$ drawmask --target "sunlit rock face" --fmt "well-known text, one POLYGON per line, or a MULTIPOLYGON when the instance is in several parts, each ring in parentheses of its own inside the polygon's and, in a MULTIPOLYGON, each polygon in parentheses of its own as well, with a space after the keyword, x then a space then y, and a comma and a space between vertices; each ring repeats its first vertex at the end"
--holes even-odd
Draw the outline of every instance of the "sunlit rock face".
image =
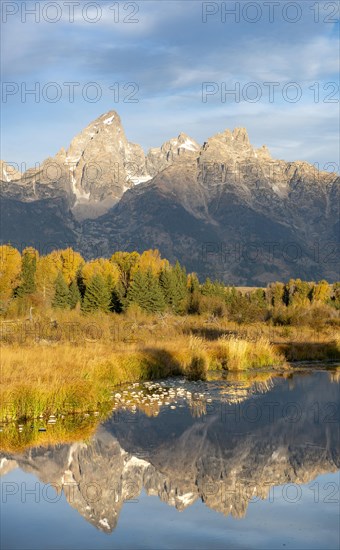
POLYGON ((152 176, 154 176, 166 168, 180 160, 189 160, 197 158, 200 148, 199 144, 194 140, 184 133, 181 133, 177 138, 173 138, 166 142, 159 148, 151 148, 148 152, 146 159, 146 165, 148 173, 152 176))
MULTIPOLYGON (((116 414, 104 424, 90 441, 31 449, 21 454, 3 454, 0 459, 3 474, 15 466, 34 474, 45 484, 51 483, 64 492, 69 503, 88 521, 103 531, 110 532, 116 527, 124 502, 138 498, 142 489, 181 511, 199 499, 213 510, 240 518, 246 515, 250 499, 267 497, 272 487, 289 483, 300 484, 310 482, 319 474, 336 471, 340 466, 339 436, 334 412, 339 405, 339 386, 335 381, 331 383, 327 373, 317 373, 312 376, 296 376, 291 380, 276 379, 265 387, 243 389, 238 399, 238 386, 213 392, 207 403, 206 393, 208 386, 196 386, 196 392, 206 403, 206 408, 191 405, 192 398, 179 400, 177 392, 169 407, 162 407, 155 417, 141 412, 116 414), (329 408, 329 403, 336 405, 334 410, 329 408)), ((182 384, 180 395, 190 393, 193 389, 182 384)), ((166 387, 164 392, 168 399, 173 390, 166 387)))
POLYGON ((244 127, 211 136, 200 148, 190 137, 181 134, 178 138, 171 140, 158 149, 150 149, 146 159, 146 167, 153 179, 128 190, 110 212, 94 221, 85 222, 84 227, 90 256, 100 240, 103 252, 109 255, 115 236, 119 233, 121 246, 128 248, 131 243, 139 250, 157 248, 172 261, 178 259, 191 271, 196 271, 201 277, 213 276, 229 283, 262 286, 272 281, 299 277, 306 280, 325 277, 330 280, 337 280, 339 267, 338 250, 340 179, 336 174, 318 171, 316 167, 305 162, 289 162, 273 159, 266 146, 254 148, 244 127), (182 145, 192 143, 189 149, 182 145))
POLYGON ((202 146, 184 133, 145 153, 141 146, 128 141, 119 116, 115 111, 109 111, 91 123, 73 139, 67 150, 62 148, 55 156, 45 160, 39 168, 28 169, 23 175, 1 162, 1 212, 4 217, 1 229, 2 242, 22 242, 36 246, 46 241, 71 244, 88 258, 103 255, 109 256, 118 249, 141 251, 156 247, 171 261, 179 260, 188 270, 197 272, 199 276, 219 278, 229 284, 261 286, 273 281, 299 277, 306 280, 327 278, 331 282, 337 280, 339 271, 340 179, 337 174, 319 171, 315 166, 302 161, 291 162, 273 159, 266 145, 256 149, 251 143, 245 128, 228 129, 207 139, 202 146))
MULTIPOLYGON (((46 159, 38 169, 31 169, 23 174, 21 180, 17 182, 16 190, 22 194, 22 198, 39 199, 55 196, 64 195, 68 196, 69 206, 76 218, 94 217, 105 212, 120 199, 123 193, 141 178, 144 182, 148 179, 145 168, 145 156, 142 148, 138 145, 128 142, 118 114, 114 111, 110 111, 91 123, 73 139, 68 149, 62 148, 54 157, 46 159)), ((9 193, 15 189, 8 189, 9 193)))
POLYGON ((20 179, 22 175, 15 167, 15 166, 8 164, 0 159, 0 180, 8 183, 9 182, 20 179))

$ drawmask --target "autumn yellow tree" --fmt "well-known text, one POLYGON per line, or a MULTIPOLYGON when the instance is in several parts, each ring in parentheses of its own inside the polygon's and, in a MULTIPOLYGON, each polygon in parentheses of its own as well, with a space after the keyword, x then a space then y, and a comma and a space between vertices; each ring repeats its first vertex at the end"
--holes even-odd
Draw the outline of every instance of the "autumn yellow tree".
POLYGON ((21 256, 18 250, 8 245, 2 245, 0 248, 0 310, 6 309, 6 308, 12 296, 14 290, 18 285, 20 281, 21 265, 21 256))
POLYGON ((159 250, 155 249, 154 250, 150 249, 150 250, 145 251, 141 254, 137 263, 133 267, 131 271, 131 278, 138 271, 145 273, 151 270, 151 274, 158 277, 161 271, 165 269, 170 267, 169 261, 165 259, 162 259, 159 250))
POLYGON ((118 251, 113 254, 111 258, 112 263, 118 266, 120 273, 120 282, 122 283, 123 287, 126 291, 130 283, 131 276, 131 272, 134 267, 138 262, 141 255, 137 252, 128 252, 118 251))
POLYGON ((84 264, 84 260, 80 254, 71 248, 66 248, 68 249, 54 251, 47 255, 39 258, 37 265, 36 277, 37 291, 43 295, 44 299, 49 299, 53 298, 55 290, 55 283, 59 273, 62 275, 65 282, 68 286, 75 280, 80 267, 84 264))
POLYGON ((118 266, 107 259, 99 258, 100 259, 95 259, 85 264, 82 269, 82 276, 85 286, 88 286, 90 282, 95 276, 100 275, 103 279, 107 285, 109 290, 112 292, 117 285, 119 281, 120 273, 118 266))
POLYGON ((69 286, 74 279, 75 279, 80 267, 84 264, 84 260, 82 256, 71 248, 67 248, 67 249, 59 251, 60 256, 61 268, 61 272, 65 281, 69 286))
POLYGON ((315 302, 321 302, 325 303, 330 299, 331 293, 331 287, 326 280, 322 280, 320 281, 314 285, 312 292, 312 301, 315 302))
POLYGON ((268 301, 271 305, 277 307, 277 306, 281 306, 283 305, 284 295, 285 286, 283 283, 279 282, 274 282, 269 284, 267 288, 266 295, 268 301))
POLYGON ((311 284, 298 278, 296 279, 290 279, 288 283, 285 286, 285 298, 287 305, 290 305, 298 307, 307 307, 310 303, 309 297, 311 292, 311 284))
POLYGON ((53 298, 55 289, 55 282, 59 273, 61 269, 61 264, 55 253, 51 253, 46 256, 41 256, 37 262, 36 279, 37 291, 42 295, 45 300, 53 298))

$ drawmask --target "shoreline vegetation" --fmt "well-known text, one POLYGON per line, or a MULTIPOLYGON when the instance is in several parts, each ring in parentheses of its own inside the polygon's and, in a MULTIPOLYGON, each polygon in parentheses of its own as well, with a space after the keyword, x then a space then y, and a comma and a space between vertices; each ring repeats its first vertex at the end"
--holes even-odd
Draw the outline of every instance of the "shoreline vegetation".
POLYGON ((289 371, 291 361, 340 361, 340 283, 306 282, 296 279, 285 283, 272 283, 265 288, 234 288, 210 279, 200 282, 195 274, 188 274, 177 262, 174 267, 155 250, 139 253, 117 252, 109 259, 99 259, 88 262, 71 249, 53 252, 45 256, 30 248, 21 253, 8 244, 0 247, 1 398, 0 422, 21 421, 42 417, 107 410, 114 388, 122 384, 181 375, 193 380, 205 379, 213 372, 249 372, 263 370, 289 371))
MULTIPOLYGON (((90 440, 100 425, 113 415, 115 422, 125 421, 129 422, 133 421, 131 415, 141 412, 149 416, 158 416, 163 405, 167 406, 173 409, 178 408, 176 392, 165 391, 168 387, 166 378, 164 381, 152 382, 123 383, 122 386, 111 388, 110 394, 105 401, 97 402, 93 410, 88 409, 90 404, 86 403, 85 411, 78 411, 67 409, 68 403, 63 403, 63 412, 52 414, 46 411, 35 418, 31 417, 15 417, 4 419, 0 422, 0 448, 2 452, 18 453, 37 446, 45 447, 77 442, 86 442, 90 440), (160 402, 159 392, 153 397, 154 386, 161 387, 164 392, 160 402)), ((265 393, 271 389, 275 378, 288 379, 292 385, 295 375, 308 374, 310 368, 301 365, 293 369, 255 369, 243 371, 207 371, 205 379, 209 381, 224 380, 227 384, 226 402, 230 404, 241 403, 246 400, 252 395, 253 391, 265 393)), ((211 398, 201 393, 200 386, 193 386, 197 388, 188 398, 188 403, 191 413, 195 417, 199 417, 211 410, 211 398)), ((326 367, 332 382, 339 383, 340 379, 340 365, 333 364, 326 367)), ((186 394, 182 389, 181 396, 186 394)), ((49 410, 56 410, 54 406, 49 410)))

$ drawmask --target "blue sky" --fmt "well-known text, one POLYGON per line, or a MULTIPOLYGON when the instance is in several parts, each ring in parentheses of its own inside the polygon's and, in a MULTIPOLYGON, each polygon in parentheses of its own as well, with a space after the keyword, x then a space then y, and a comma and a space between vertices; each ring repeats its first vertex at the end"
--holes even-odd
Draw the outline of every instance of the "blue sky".
POLYGON ((1 158, 9 162, 24 163, 29 167, 56 153, 62 146, 67 147, 74 135, 99 115, 113 109, 120 114, 128 139, 141 144, 147 150, 184 131, 201 143, 210 136, 227 128, 246 127, 254 146, 267 145, 275 158, 316 162, 322 167, 329 162, 339 163, 339 2, 313 2, 259 1, 203 2, 199 0, 166 0, 75 2, 5 2, 1 3, 2 13, 1 59, 2 89, 2 125, 1 158), (202 85, 213 82, 215 93, 202 98, 202 85), (74 83, 74 101, 71 103, 68 83, 74 83), (223 89, 235 89, 237 94, 222 96, 223 89), (37 97, 24 93, 36 85, 37 97), (236 13, 224 16, 223 7, 236 13), (36 14, 27 13, 37 4, 36 14), (61 96, 58 101, 52 101, 57 93, 61 96), (99 101, 92 101, 100 91, 99 101))

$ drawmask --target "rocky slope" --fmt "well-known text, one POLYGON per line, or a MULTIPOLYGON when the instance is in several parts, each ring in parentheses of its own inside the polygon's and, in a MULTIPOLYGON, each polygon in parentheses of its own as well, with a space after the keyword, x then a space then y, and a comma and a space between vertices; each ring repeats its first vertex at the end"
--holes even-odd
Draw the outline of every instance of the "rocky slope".
POLYGON ((6 182, 11 182, 11 181, 20 179, 23 175, 13 166, 8 164, 1 160, 0 161, 0 180, 6 182))
POLYGON ((317 171, 315 167, 305 162, 288 162, 273 159, 265 146, 257 149, 251 145, 245 128, 227 130, 208 139, 201 147, 184 133, 145 154, 140 146, 128 142, 117 113, 112 110, 97 119, 76 136, 67 151, 61 149, 55 157, 46 160, 38 170, 29 170, 19 179, 2 181, 2 209, 6 208, 9 225, 2 222, 2 242, 13 241, 15 228, 15 241, 26 241, 20 235, 28 237, 21 219, 41 217, 41 204, 47 215, 41 220, 33 222, 29 235, 32 245, 48 239, 60 241, 60 235, 65 231, 65 241, 69 243, 70 231, 78 249, 88 257, 100 254, 108 255, 118 249, 139 250, 156 247, 172 261, 177 259, 200 275, 217 277, 231 283, 263 285, 272 280, 293 277, 336 280, 339 276, 340 194, 340 178, 335 174, 317 171), (58 200, 63 212, 51 227, 48 222, 50 210, 58 200))
POLYGON ((171 260, 179 259, 188 269, 196 271, 202 276, 211 275, 232 283, 263 285, 270 280, 285 279, 293 276, 306 279, 325 278, 333 280, 339 277, 339 231, 340 178, 333 174, 318 171, 306 162, 288 162, 273 160, 265 146, 258 149, 251 147, 246 129, 235 129, 232 133, 228 130, 209 139, 200 150, 179 158, 148 182, 126 192, 119 203, 106 215, 92 222, 86 222, 84 228, 89 246, 88 254, 100 235, 103 253, 109 254, 118 234, 122 246, 142 250, 148 247, 157 247, 171 260))
POLYGON ((5 186, 5 194, 14 194, 20 198, 28 200, 39 200, 64 195, 68 200, 68 205, 75 217, 80 218, 96 216, 106 211, 119 200, 123 193, 141 178, 144 182, 147 178, 145 167, 145 156, 142 148, 138 145, 128 142, 123 129, 119 115, 114 111, 110 111, 91 123, 73 139, 68 149, 61 149, 54 157, 46 159, 38 169, 31 169, 25 172, 15 186, 5 186))
POLYGON ((177 138, 173 138, 165 143, 159 148, 151 148, 148 153, 146 159, 146 167, 149 174, 153 177, 166 168, 175 163, 179 160, 192 158, 196 158, 200 149, 200 145, 187 135, 182 132, 177 138))

